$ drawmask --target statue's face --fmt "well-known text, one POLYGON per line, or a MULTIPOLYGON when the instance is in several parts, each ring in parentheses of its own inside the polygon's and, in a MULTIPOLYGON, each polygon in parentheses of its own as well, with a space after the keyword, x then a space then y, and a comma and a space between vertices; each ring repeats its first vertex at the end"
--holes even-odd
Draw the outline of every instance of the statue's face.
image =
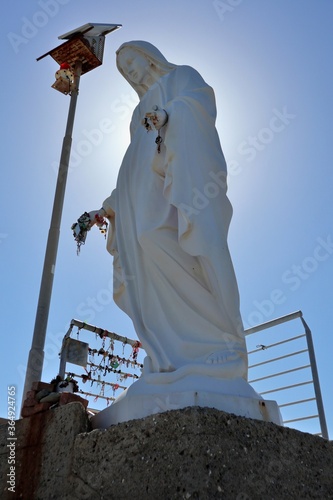
POLYGON ((149 62, 137 51, 130 48, 125 47, 119 52, 118 57, 118 65, 123 71, 126 76, 135 84, 140 84, 144 81, 148 74, 149 62))

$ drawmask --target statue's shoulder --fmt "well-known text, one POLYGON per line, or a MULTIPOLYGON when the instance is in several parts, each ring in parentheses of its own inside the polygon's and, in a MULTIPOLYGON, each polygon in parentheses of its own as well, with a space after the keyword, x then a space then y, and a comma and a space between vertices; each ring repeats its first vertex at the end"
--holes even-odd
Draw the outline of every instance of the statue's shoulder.
POLYGON ((207 85, 198 71, 192 67, 187 65, 178 65, 171 73, 173 78, 181 80, 187 83, 192 83, 196 86, 200 86, 207 85))

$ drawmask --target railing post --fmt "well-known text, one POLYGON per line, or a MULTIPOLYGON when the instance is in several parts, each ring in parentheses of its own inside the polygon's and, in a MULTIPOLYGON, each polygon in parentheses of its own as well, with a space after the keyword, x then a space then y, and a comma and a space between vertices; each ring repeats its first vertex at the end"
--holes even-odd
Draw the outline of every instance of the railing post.
POLYGON ((63 380, 65 375, 66 369, 66 365, 68 344, 68 340, 71 334, 73 327, 73 323, 71 323, 69 328, 63 339, 60 355, 59 375, 63 380))
POLYGON ((306 335, 307 342, 310 361, 313 380, 314 387, 316 398, 318 410, 320 424, 322 436, 326 439, 329 439, 327 426, 326 422, 324 409, 321 392, 318 373, 313 343, 312 335, 311 331, 309 327, 302 316, 300 318, 304 327, 306 335))

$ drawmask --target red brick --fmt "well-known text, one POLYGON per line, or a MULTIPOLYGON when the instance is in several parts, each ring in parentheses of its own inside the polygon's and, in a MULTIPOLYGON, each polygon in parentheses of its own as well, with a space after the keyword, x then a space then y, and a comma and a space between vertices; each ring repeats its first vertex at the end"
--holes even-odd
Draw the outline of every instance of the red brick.
POLYGON ((33 382, 31 388, 32 391, 34 391, 38 392, 44 389, 46 389, 53 393, 54 389, 54 384, 47 383, 39 381, 37 382, 33 382))
POLYGON ((75 394, 67 392, 63 392, 65 393, 61 393, 59 403, 60 407, 61 405, 65 405, 72 402, 81 402, 85 408, 87 407, 88 403, 89 402, 85 399, 75 394))
POLYGON ((31 390, 26 393, 26 398, 29 399, 34 399, 36 395, 37 391, 35 391, 31 390))
POLYGON ((32 407, 23 407, 21 414, 21 415, 23 418, 33 416, 31 415, 45 411, 49 409, 51 405, 51 403, 39 403, 32 407))
POLYGON ((24 400, 23 407, 32 407, 38 404, 38 402, 33 398, 28 398, 24 400))

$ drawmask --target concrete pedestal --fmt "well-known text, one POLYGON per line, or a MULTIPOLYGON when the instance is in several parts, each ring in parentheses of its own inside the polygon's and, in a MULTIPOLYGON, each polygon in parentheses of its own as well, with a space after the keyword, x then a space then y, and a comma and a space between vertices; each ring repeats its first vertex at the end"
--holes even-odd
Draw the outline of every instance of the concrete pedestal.
POLYGON ((199 375, 188 375, 172 383, 160 384, 148 383, 142 378, 135 382, 118 397, 110 407, 100 412, 92 418, 93 428, 104 429, 119 423, 148 416, 153 414, 195 406, 213 408, 241 416, 282 425, 281 415, 276 401, 264 401, 243 378, 227 379, 221 379, 199 375))

